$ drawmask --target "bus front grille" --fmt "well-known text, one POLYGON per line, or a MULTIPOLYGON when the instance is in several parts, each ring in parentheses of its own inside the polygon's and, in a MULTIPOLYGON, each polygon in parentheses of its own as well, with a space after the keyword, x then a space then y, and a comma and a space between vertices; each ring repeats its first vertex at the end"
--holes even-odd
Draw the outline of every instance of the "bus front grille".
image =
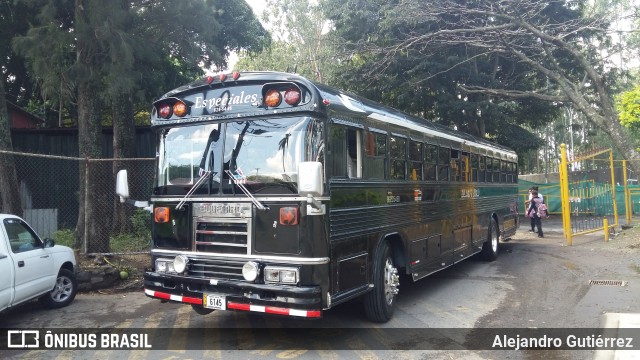
POLYGON ((226 254, 250 254, 249 219, 223 219, 209 218, 207 219, 197 219, 195 229, 195 243, 197 252, 219 253, 226 254))
POLYGON ((234 260, 210 259, 194 258, 189 260, 188 275, 196 277, 221 279, 222 280, 244 280, 242 273, 242 268, 244 264, 244 261, 234 260))

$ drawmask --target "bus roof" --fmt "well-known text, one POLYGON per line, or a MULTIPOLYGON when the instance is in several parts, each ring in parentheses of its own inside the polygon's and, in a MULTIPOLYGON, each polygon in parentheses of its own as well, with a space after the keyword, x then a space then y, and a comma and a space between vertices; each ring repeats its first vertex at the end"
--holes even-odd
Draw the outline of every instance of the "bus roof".
POLYGON ((457 143, 475 147, 503 154, 513 159, 516 155, 514 151, 506 147, 472 135, 427 120, 383 105, 354 94, 323 84, 313 82, 299 75, 281 72, 235 72, 231 74, 223 74, 215 76, 209 76, 169 91, 156 101, 156 104, 167 98, 178 97, 183 93, 202 92, 206 89, 211 89, 217 87, 227 87, 232 83, 236 85, 269 83, 276 82, 294 82, 304 86, 314 93, 314 107, 307 107, 306 111, 312 108, 316 111, 321 111, 325 108, 335 108, 340 107, 340 111, 358 117, 365 117, 378 122, 390 124, 435 137, 447 139, 457 143))

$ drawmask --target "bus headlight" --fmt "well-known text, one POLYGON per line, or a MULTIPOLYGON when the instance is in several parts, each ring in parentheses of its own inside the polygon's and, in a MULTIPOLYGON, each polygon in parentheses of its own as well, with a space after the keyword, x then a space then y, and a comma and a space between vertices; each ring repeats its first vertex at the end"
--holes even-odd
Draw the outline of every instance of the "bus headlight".
POLYGON ((155 268, 156 272, 169 273, 174 273, 176 272, 174 268, 174 259, 160 258, 159 258, 155 260, 155 268))
POLYGON ((260 269, 259 268, 259 264, 255 262, 251 261, 249 261, 243 265, 242 272, 244 278, 248 281, 252 282, 256 280, 259 274, 260 269))
POLYGON ((188 260, 187 256, 183 255, 179 255, 174 258, 173 266, 174 268, 177 273, 183 273, 186 269, 188 264, 188 260))
POLYGON ((280 267, 266 266, 264 270, 264 277, 265 283, 272 283, 293 284, 297 284, 299 280, 299 268, 294 268, 280 267))

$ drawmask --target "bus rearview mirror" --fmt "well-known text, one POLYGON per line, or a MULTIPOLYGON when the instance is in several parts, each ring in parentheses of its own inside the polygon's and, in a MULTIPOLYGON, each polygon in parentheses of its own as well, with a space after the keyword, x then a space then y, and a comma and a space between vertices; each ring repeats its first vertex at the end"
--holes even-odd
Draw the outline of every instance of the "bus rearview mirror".
POLYGON ((123 203, 129 198, 129 191, 127 175, 127 170, 122 170, 118 171, 116 181, 116 193, 120 198, 120 202, 123 203))
POLYGON ((305 196, 318 197, 323 195, 323 171, 321 162, 300 162, 298 168, 298 191, 300 195, 305 196))

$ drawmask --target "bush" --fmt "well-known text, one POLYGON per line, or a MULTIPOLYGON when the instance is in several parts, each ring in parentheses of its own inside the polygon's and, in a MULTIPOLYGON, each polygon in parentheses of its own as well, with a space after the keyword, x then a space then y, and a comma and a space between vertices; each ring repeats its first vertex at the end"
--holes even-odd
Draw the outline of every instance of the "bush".
POLYGON ((132 233, 120 234, 110 238, 110 247, 111 251, 117 253, 146 251, 150 249, 151 239, 151 215, 148 211, 141 209, 136 209, 136 211, 130 219, 133 227, 132 233))
POLYGON ((75 231, 70 229, 64 229, 53 232, 52 237, 56 245, 60 245, 67 246, 73 248, 75 243, 75 231))
POLYGON ((137 237, 130 234, 120 234, 110 238, 110 248, 112 252, 117 253, 135 252, 148 251, 150 248, 150 237, 137 237))

